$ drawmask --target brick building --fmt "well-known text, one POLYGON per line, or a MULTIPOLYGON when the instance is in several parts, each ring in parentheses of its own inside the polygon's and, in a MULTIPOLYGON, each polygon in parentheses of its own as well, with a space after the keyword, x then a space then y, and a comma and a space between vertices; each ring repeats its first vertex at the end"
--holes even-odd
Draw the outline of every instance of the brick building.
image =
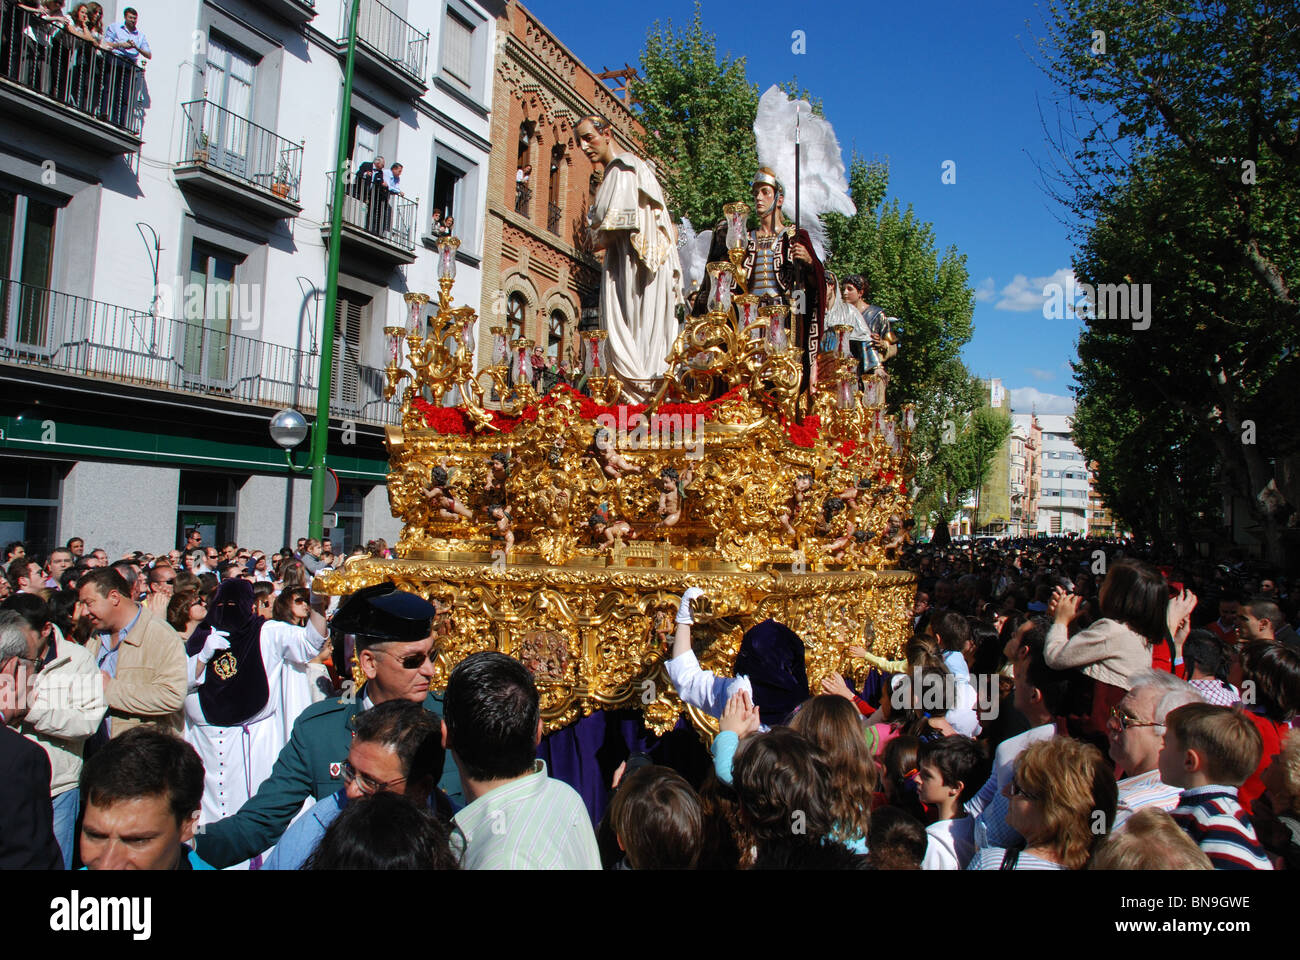
POLYGON ((580 149, 574 130, 583 117, 596 113, 609 119, 616 130, 620 149, 632 148, 643 131, 624 103, 598 79, 521 4, 509 1, 498 18, 491 137, 493 149, 489 164, 479 336, 479 366, 492 362, 491 326, 509 326, 512 338, 524 336, 543 346, 551 357, 564 352, 575 362, 581 359, 575 335, 580 324, 594 326, 598 318, 599 262, 585 241, 585 217, 595 187, 594 168, 580 149), (520 181, 519 173, 530 168, 528 180, 520 181))

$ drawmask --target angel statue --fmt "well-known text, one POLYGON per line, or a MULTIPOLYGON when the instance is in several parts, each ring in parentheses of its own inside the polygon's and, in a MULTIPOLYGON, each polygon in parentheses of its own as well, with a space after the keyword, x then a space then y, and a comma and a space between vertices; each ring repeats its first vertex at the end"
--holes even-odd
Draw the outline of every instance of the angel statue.
POLYGON ((686 489, 693 480, 693 472, 688 468, 680 477, 676 467, 667 467, 661 473, 658 483, 660 491, 657 511, 661 519, 655 526, 656 529, 674 526, 680 521, 685 501, 686 489))
POLYGON ((667 359, 678 334, 677 308, 684 300, 677 237, 660 184, 648 166, 636 154, 617 152, 611 122, 600 116, 589 116, 580 121, 575 131, 586 157, 603 165, 604 175, 588 216, 594 251, 604 251, 600 307, 603 328, 608 331, 608 362, 611 372, 619 378, 629 402, 644 402, 654 395, 667 369, 667 359))

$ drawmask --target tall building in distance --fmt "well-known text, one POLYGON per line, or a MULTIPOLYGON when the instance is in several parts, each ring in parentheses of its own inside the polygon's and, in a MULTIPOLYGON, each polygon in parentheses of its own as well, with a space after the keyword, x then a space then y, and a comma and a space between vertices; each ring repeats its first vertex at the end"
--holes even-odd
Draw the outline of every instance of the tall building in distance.
MULTIPOLYGON (((129 548, 168 549, 186 526, 199 526, 207 543, 231 540, 272 550, 307 530, 308 482, 268 437, 268 418, 284 406, 314 417, 323 326, 326 259, 347 33, 348 0, 187 0, 135 4, 153 56, 142 67, 61 31, 51 36, 12 0, 0 0, 0 371, 6 382, 0 417, 0 539, 26 539, 39 553, 75 534, 117 556, 129 548)), ((361 0, 351 113, 334 360, 328 415, 328 461, 340 480, 332 539, 344 549, 399 530, 388 506, 383 429, 397 420, 396 403, 384 400, 385 326, 406 326, 405 292, 437 292, 435 213, 453 216, 461 243, 454 297, 461 305, 481 302, 497 26, 506 6, 499 0, 361 0), (376 191, 353 176, 383 160, 403 167, 397 182, 376 191)), ((127 2, 107 0, 105 23, 120 22, 127 2)))
POLYGON ((1036 416, 1042 431, 1042 442, 1040 474, 1040 493, 1037 521, 1037 532, 1053 535, 1075 534, 1084 537, 1088 531, 1089 473, 1082 454, 1072 441, 1070 416, 1043 414, 1036 416))

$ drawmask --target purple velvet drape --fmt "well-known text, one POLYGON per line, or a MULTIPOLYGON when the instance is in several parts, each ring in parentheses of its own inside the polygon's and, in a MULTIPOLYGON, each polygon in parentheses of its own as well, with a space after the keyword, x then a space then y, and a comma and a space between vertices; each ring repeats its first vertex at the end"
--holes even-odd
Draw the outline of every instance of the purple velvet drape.
POLYGON ((572 786, 582 797, 594 824, 599 823, 607 808, 614 771, 632 752, 648 753, 657 763, 672 767, 697 787, 710 763, 709 755, 698 735, 688 721, 683 719, 665 736, 659 737, 646 730, 637 710, 598 711, 544 737, 538 748, 538 756, 546 762, 550 775, 572 786))

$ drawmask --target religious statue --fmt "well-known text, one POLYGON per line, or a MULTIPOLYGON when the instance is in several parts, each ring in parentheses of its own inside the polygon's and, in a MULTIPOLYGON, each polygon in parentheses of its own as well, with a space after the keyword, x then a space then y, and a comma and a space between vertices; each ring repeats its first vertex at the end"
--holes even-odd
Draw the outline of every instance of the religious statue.
POLYGON ((508 476, 510 463, 510 453, 506 451, 497 451, 492 454, 488 462, 488 474, 483 493, 496 496, 499 500, 504 500, 506 491, 506 480, 508 476))
MULTIPOLYGON (((741 268, 745 271, 747 292, 759 297, 759 307, 779 304, 788 307, 792 341, 798 345, 802 360, 804 389, 811 384, 812 365, 820 347, 821 329, 826 300, 824 268, 814 251, 809 233, 784 221, 781 210, 786 191, 770 168, 762 167, 756 172, 751 189, 759 227, 748 236, 741 268)), ((727 225, 724 218, 714 229, 709 261, 718 262, 727 260, 727 225)), ((696 296, 692 306, 692 315, 701 316, 707 312, 709 291, 706 285, 696 296)), ((732 292, 737 295, 744 292, 738 284, 732 292)))
POLYGON ((611 124, 603 117, 587 116, 575 128, 583 152, 593 162, 602 164, 605 172, 588 216, 594 251, 604 251, 600 308, 603 328, 608 331, 608 366, 623 384, 624 393, 630 402, 645 402, 655 393, 667 367, 666 359, 678 335, 677 306, 683 302, 682 271, 677 250, 677 237, 660 184, 647 164, 634 154, 617 152, 611 124))
POLYGON ((879 399, 879 406, 884 404, 883 389, 888 376, 884 365, 898 353, 897 337, 892 329, 890 317, 886 316, 883 309, 867 302, 869 284, 863 276, 854 274, 846 277, 843 284, 844 300, 858 314, 854 332, 850 336, 852 352, 858 363, 858 378, 879 377, 882 383, 882 395, 879 399))
POLYGON ((689 468, 680 477, 675 467, 667 467, 661 473, 659 480, 660 493, 657 511, 661 519, 656 525, 656 529, 674 526, 679 522, 684 508, 685 489, 693 481, 693 473, 689 468))
POLYGON ((791 523, 796 517, 813 483, 813 475, 809 473, 801 473, 796 478, 791 493, 777 516, 788 536, 797 537, 797 532, 791 523))
POLYGON ((834 559, 841 559, 847 547, 853 540, 855 525, 847 512, 845 502, 838 497, 828 497, 823 505, 823 520, 816 525, 817 534, 832 541, 828 546, 828 551, 834 559))
POLYGON ((615 446, 612 432, 606 427, 599 427, 593 436, 592 454, 599 464, 604 475, 612 479, 619 479, 624 473, 637 474, 641 472, 642 468, 635 466, 618 452, 615 446))
POLYGON ((592 543, 599 545, 601 550, 607 550, 613 547, 616 542, 620 542, 625 539, 632 540, 638 539, 638 534, 630 524, 625 521, 612 521, 609 516, 607 504, 602 504, 588 520, 588 526, 592 543))
POLYGON ((459 517, 472 521, 472 511, 455 497, 450 487, 450 481, 447 468, 440 465, 432 468, 430 486, 422 490, 425 499, 437 510, 438 516, 453 521, 459 517))
POLYGON ((512 522, 509 512, 505 505, 501 503, 495 503, 488 508, 488 517, 494 523, 495 531, 490 534, 490 540, 504 543, 504 550, 507 555, 513 550, 515 540, 512 522))

